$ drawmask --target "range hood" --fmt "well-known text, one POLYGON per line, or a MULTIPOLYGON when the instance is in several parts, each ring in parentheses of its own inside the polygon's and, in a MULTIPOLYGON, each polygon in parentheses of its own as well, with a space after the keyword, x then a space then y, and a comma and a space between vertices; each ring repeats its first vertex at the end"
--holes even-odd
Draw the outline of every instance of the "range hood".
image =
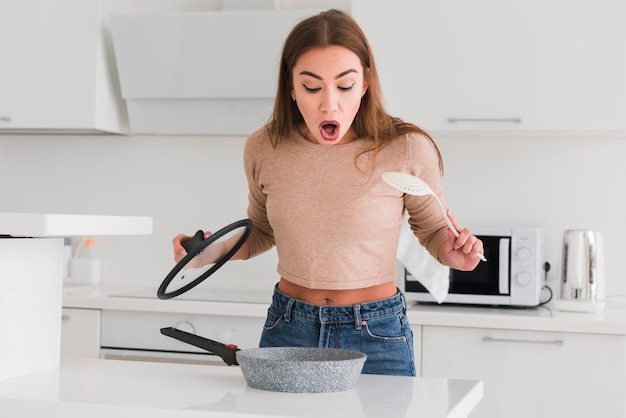
POLYGON ((138 14, 119 14, 109 16, 123 99, 126 103, 132 132, 136 134, 246 136, 267 122, 273 108, 280 55, 285 38, 297 22, 320 11, 299 9, 294 10, 181 12, 138 14))

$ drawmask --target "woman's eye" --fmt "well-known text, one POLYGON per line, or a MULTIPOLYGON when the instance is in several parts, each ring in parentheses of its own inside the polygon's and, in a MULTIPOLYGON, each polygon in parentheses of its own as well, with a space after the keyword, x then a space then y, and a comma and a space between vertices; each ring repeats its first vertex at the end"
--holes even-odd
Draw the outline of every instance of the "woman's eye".
MULTIPOLYGON (((308 86, 304 84, 302 84, 302 85, 307 92, 311 93, 315 93, 321 91, 322 88, 320 87, 313 88, 308 86)), ((348 86, 337 86, 337 88, 341 91, 348 91, 352 89, 354 87, 355 83, 352 84, 348 86)))
POLYGON ((317 92, 321 90, 321 88, 311 88, 303 84, 304 89, 308 92, 315 93, 313 92, 317 92))

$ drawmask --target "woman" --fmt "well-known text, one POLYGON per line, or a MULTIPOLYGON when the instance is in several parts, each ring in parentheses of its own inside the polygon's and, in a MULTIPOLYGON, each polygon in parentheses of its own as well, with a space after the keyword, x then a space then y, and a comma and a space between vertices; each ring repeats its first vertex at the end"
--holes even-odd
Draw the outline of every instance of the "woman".
MULTIPOLYGON (((466 229, 460 229, 458 238, 448 229, 436 203, 431 199, 405 195, 384 183, 380 175, 388 170, 406 172, 424 179, 442 199, 440 180, 443 166, 438 148, 428 134, 416 126, 389 116, 383 108, 379 81, 368 41, 355 21, 343 12, 330 9, 296 24, 286 40, 281 59, 277 94, 271 121, 247 139, 244 152, 244 163, 249 189, 248 216, 254 224, 252 233, 235 258, 244 259, 255 256, 276 246, 280 279, 276 287, 259 346, 312 346, 344 348, 365 352, 368 357, 362 373, 415 376, 412 334, 406 317, 404 299, 396 287, 396 253, 401 225, 407 212, 411 228, 427 250, 443 264, 462 270, 472 270, 478 262, 477 254, 482 253, 482 243, 466 229)), ((179 234, 173 241, 176 261, 186 254, 180 243, 190 237, 179 234)))

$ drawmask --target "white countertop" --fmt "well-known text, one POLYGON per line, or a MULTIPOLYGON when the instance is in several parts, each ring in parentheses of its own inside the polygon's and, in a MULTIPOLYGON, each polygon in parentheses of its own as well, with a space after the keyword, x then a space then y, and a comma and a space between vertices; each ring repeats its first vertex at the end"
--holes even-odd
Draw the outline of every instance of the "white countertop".
POLYGON ((268 290, 268 294, 264 296, 256 292, 239 291, 239 292, 230 291, 208 290, 199 286, 178 297, 166 300, 157 299, 158 282, 153 289, 142 286, 111 284, 65 286, 63 296, 63 307, 70 308, 101 309, 134 311, 179 313, 196 314, 265 317, 270 300, 272 289, 268 290), (213 295, 215 301, 206 301, 213 295), (229 300, 239 300, 239 302, 224 301, 229 300))
POLYGON ((483 385, 480 381, 389 376, 361 375, 354 388, 348 391, 329 393, 307 394, 271 392, 248 388, 238 367, 84 359, 65 363, 58 369, 0 382, 0 415, 7 418, 61 417, 66 418, 115 418, 206 417, 228 416, 239 417, 382 417, 386 418, 397 417, 466 417, 483 397, 483 385))
MULTIPOLYGON (((595 334, 626 335, 626 302, 618 299, 608 301, 603 312, 595 313, 563 312, 550 304, 535 308, 517 309, 434 305, 409 305, 408 316, 412 325, 454 326, 522 330, 585 333, 595 334)), ((156 298, 157 283, 153 289, 128 285, 101 284, 94 286, 65 287, 62 306, 69 308, 103 309, 154 312, 171 312, 195 314, 265 317, 270 300, 272 288, 265 293, 237 291, 239 303, 224 301, 233 295, 234 291, 228 292, 208 289, 200 286, 185 294, 169 300, 160 300, 156 298), (203 300, 212 296, 216 301, 203 300)))

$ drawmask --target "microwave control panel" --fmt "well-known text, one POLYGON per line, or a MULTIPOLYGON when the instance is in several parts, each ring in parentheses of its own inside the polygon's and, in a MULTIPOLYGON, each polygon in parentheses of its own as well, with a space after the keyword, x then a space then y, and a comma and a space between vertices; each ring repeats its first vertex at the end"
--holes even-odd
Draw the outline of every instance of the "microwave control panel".
POLYGON ((539 304, 539 297, 541 292, 542 284, 543 249, 544 235, 544 230, 535 228, 513 228, 511 236, 511 255, 512 259, 511 264, 511 305, 535 305, 539 304))

